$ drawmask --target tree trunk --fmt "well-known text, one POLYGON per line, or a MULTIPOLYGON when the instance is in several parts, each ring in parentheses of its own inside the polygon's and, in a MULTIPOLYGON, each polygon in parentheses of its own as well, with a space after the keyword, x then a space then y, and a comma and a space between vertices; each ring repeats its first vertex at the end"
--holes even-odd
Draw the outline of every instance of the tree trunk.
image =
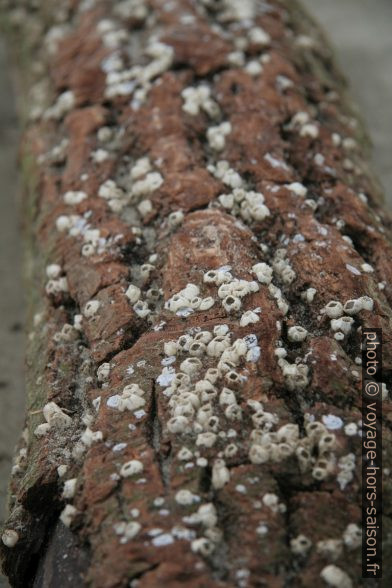
MULTIPOLYGON (((360 534, 361 520, 361 327, 383 328, 385 384, 391 375, 391 219, 381 206, 380 189, 366 166, 367 138, 349 100, 324 36, 297 4, 290 0, 192 0, 18 1, 5 6, 4 13, 17 58, 26 126, 21 151, 30 314, 27 363, 28 405, 25 430, 16 455, 10 487, 9 515, 0 553, 12 586, 173 587, 312 587, 319 584, 347 587, 362 585, 360 534)), ((390 444, 390 402, 384 389, 384 448, 390 444)), ((390 506, 384 507, 384 557, 390 553, 390 506)), ((389 451, 383 455, 385 472, 391 465, 389 451)), ((391 485, 385 482, 384 497, 388 506, 391 485)))

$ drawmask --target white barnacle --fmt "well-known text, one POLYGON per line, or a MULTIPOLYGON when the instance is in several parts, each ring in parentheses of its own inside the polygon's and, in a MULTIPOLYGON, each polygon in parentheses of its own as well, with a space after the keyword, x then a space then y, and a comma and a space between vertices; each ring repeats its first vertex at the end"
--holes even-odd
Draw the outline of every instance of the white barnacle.
POLYGON ((133 197, 141 197, 149 195, 153 192, 157 190, 163 183, 163 178, 159 172, 149 172, 145 178, 137 181, 133 184, 131 192, 133 197))
POLYGON ((2 535, 2 541, 5 546, 9 548, 11 548, 15 547, 15 546, 19 540, 19 536, 18 532, 12 529, 5 529, 2 535))
POLYGON ((75 104, 75 96, 72 91, 68 90, 59 95, 55 103, 45 111, 44 118, 47 119, 55 119, 59 120, 73 108, 75 104))
POLYGON ((112 180, 108 180, 101 185, 98 190, 98 195, 99 197, 109 201, 118 199, 122 199, 124 197, 124 193, 122 189, 118 187, 116 183, 112 180))
POLYGON ((49 279, 57 279, 61 274, 61 270, 62 272, 61 266, 57 264, 51 264, 46 267, 46 274, 49 279))
POLYGON ((192 336, 190 335, 181 335, 176 342, 177 348, 180 351, 185 352, 189 351, 190 347, 194 340, 192 336))
POLYGON ((261 355, 261 348, 258 346, 257 346, 250 348, 246 355, 246 361, 253 362, 251 363, 256 363, 259 359, 261 355))
POLYGON ((148 300, 153 300, 151 301, 156 302, 158 301, 162 294, 162 290, 157 288, 149 288, 146 293, 146 298, 147 296, 148 300))
POLYGON ((290 547, 292 552, 296 555, 302 556, 306 555, 311 547, 312 543, 310 539, 304 535, 301 534, 296 537, 290 540, 290 547))
POLYGON ((298 182, 293 182, 295 183, 288 184, 286 187, 291 191, 298 196, 303 197, 305 197, 308 191, 306 187, 302 184, 298 182))
POLYGON ((83 314, 85 318, 90 318, 94 316, 97 312, 100 307, 100 302, 97 300, 91 300, 85 304, 83 311, 83 314))
POLYGON ((219 373, 217 369, 215 368, 209 368, 206 372, 204 378, 212 384, 215 384, 217 380, 219 377, 219 373))
POLYGON ((150 263, 142 263, 144 264, 140 266, 140 273, 141 277, 147 279, 152 271, 155 269, 155 266, 150 263))
POLYGON ((232 369, 225 373, 225 378, 229 384, 236 386, 242 385, 242 383, 246 380, 246 376, 243 376, 234 370, 232 369))
POLYGON ((230 345, 230 340, 225 336, 217 336, 210 341, 207 346, 207 354, 211 357, 220 357, 226 348, 227 349, 230 345))
POLYGON ((191 546, 192 551, 196 553, 199 553, 204 556, 209 556, 213 552, 215 548, 213 542, 208 539, 204 537, 200 537, 202 538, 195 539, 192 541, 191 546))
POLYGON ((239 356, 237 357, 242 357, 246 355, 249 349, 257 346, 257 338, 254 335, 250 335, 244 338, 240 338, 235 340, 232 346, 233 351, 239 356), (250 344, 251 338, 255 337, 255 344, 250 344))
POLYGON ((356 423, 352 422, 353 423, 349 423, 344 427, 344 431, 347 436, 354 436, 358 434, 358 427, 356 423))
POLYGON ((48 423, 41 423, 36 427, 34 431, 34 435, 37 437, 41 437, 46 436, 49 432, 51 428, 50 424, 48 423))
POLYGON ((141 318, 146 318, 151 312, 146 301, 138 300, 132 307, 136 315, 140 317, 141 318))
POLYGON ((68 286, 67 279, 66 277, 62 277, 57 279, 56 280, 52 279, 47 282, 45 289, 46 293, 49 295, 53 294, 54 295, 60 294, 62 292, 67 292, 68 290, 68 286))
POLYGON ((315 479, 320 481, 323 480, 329 475, 330 471, 331 464, 325 459, 319 458, 316 463, 312 470, 312 475, 315 479))
POLYGON ((43 414, 46 421, 51 427, 61 428, 70 426, 72 423, 72 418, 65 413, 56 403, 52 401, 46 404, 43 409, 43 414))
POLYGON ((266 493, 263 497, 262 499, 262 503, 273 512, 277 513, 278 512, 284 512, 286 511, 286 507, 283 503, 279 503, 279 499, 277 495, 273 493, 266 493))
POLYGON ((303 137, 309 137, 313 139, 316 139, 319 135, 319 129, 317 125, 313 123, 307 123, 300 128, 300 136, 303 137))
POLYGON ((196 357, 192 357, 185 359, 180 365, 180 367, 181 371, 190 376, 196 373, 201 369, 202 365, 201 361, 196 357))
POLYGON ((194 341, 190 346, 189 350, 189 354, 192 356, 197 357, 201 357, 205 354, 206 350, 206 345, 203 343, 199 341, 194 341))
POLYGON ((337 566, 333 564, 330 564, 322 569, 320 575, 323 580, 330 586, 334 588, 352 588, 353 585, 351 580, 347 573, 337 566))
POLYGON ((232 188, 232 189, 239 188, 243 185, 243 181, 240 175, 233 169, 232 169, 227 161, 218 161, 217 166, 208 166, 209 171, 217 178, 221 180, 226 185, 232 188))
POLYGON ((270 453, 268 447, 262 445, 256 444, 252 444, 249 450, 249 458, 252 464, 260 464, 268 462, 270 457, 270 453))
POLYGON ((259 263, 252 266, 252 271, 256 276, 258 281, 263 284, 270 284, 272 280, 273 270, 269 265, 263 262, 259 263))
POLYGON ((250 42, 256 45, 265 46, 269 45, 271 41, 271 37, 270 36, 265 30, 260 27, 254 27, 249 30, 248 37, 250 42))
POLYGON ((70 229, 72 225, 72 222, 70 217, 65 215, 60 215, 56 220, 56 227, 58 231, 63 232, 64 232, 70 229))
POLYGON ((249 310, 244 313, 241 317, 240 321, 240 325, 241 327, 245 327, 249 325, 249 324, 253 324, 259 322, 260 318, 257 312, 249 310))
POLYGON ((250 60, 246 65, 244 69, 250 75, 255 77, 261 74, 263 70, 263 67, 260 61, 254 60, 250 60))
POLYGON ((200 502, 200 498, 199 496, 194 494, 189 490, 185 489, 181 489, 176 493, 175 497, 175 501, 182 506, 189 506, 195 503, 200 502))
POLYGON ((132 539, 140 532, 141 528, 141 524, 136 521, 130 521, 125 525, 124 530, 122 535, 121 543, 124 543, 129 540, 132 539))
POLYGON ((244 65, 245 63, 245 55, 243 51, 239 50, 237 51, 233 51, 228 54, 227 59, 230 64, 234 66, 240 67, 244 65))
POLYGON ((144 469, 143 463, 141 461, 137 460, 131 460, 123 464, 120 470, 120 475, 125 478, 133 476, 142 473, 144 469))
POLYGON ((200 293, 200 289, 197 285, 192 283, 188 283, 186 286, 181 292, 182 295, 189 300, 192 300, 192 298, 197 297, 200 293))
POLYGON ((274 271, 278 274, 284 283, 289 285, 293 282, 296 277, 296 274, 289 262, 285 257, 286 253, 286 249, 278 249, 275 255, 275 258, 273 264, 274 271))
POLYGON ((344 305, 344 312, 349 315, 354 315, 361 311, 362 309, 362 303, 361 299, 352 299, 347 301, 344 305))
POLYGON ((68 469, 68 466, 64 464, 62 464, 57 467, 57 472, 59 477, 63 477, 66 473, 68 469))
POLYGON ((123 388, 123 392, 122 394, 124 398, 130 397, 134 394, 140 397, 145 395, 145 391, 136 383, 133 383, 128 385, 123 388))
POLYGON ((64 499, 71 499, 74 497, 76 489, 77 479, 78 478, 74 478, 65 481, 62 494, 64 499))
POLYGON ((180 450, 177 455, 178 459, 182 461, 189 461, 193 459, 193 455, 192 451, 188 448, 184 446, 180 449, 180 450))
POLYGON ((74 518, 77 514, 77 510, 73 505, 67 504, 62 511, 60 515, 60 519, 62 522, 66 527, 70 527, 74 518))
POLYGON ((296 444, 299 438, 299 425, 292 423, 288 423, 278 429, 277 433, 277 437, 280 442, 286 442, 292 444, 296 444))
POLYGON ((230 421, 241 421, 242 419, 242 408, 237 404, 229 404, 225 409, 225 417, 230 421))
POLYGON ((109 378, 110 372, 110 363, 105 362, 100 365, 97 371, 97 378, 99 382, 104 382, 109 378))
POLYGON ((225 139, 227 135, 231 133, 232 128, 230 122, 224 122, 217 126, 210 127, 207 132, 207 139, 211 148, 216 151, 222 151, 225 146, 225 139))
POLYGON ((184 214, 182 211, 178 210, 173 212, 169 214, 168 219, 168 223, 169 227, 173 228, 177 227, 182 224, 182 223, 184 219, 184 214))
POLYGON ((143 157, 139 159, 135 162, 135 163, 131 169, 130 174, 132 180, 136 180, 139 179, 144 176, 152 170, 151 163, 148 157, 143 157))
POLYGON ((225 463, 224 459, 216 459, 213 464, 212 471, 212 482, 213 488, 217 490, 222 488, 229 482, 230 478, 230 472, 225 463))
POLYGON ((217 273, 218 272, 214 270, 210 270, 205 273, 204 272, 203 281, 205 283, 216 283, 217 273))
POLYGON ((141 292, 140 288, 135 285, 131 284, 128 288, 125 293, 126 296, 129 300, 131 304, 136 304, 140 298, 141 294, 141 292))
POLYGON ((87 198, 87 194, 83 191, 69 191, 65 193, 63 197, 65 204, 70 205, 76 205, 80 203, 87 198))
POLYGON ((241 302, 240 298, 230 295, 225 297, 222 303, 223 306, 228 313, 236 312, 237 311, 241 308, 241 302))
POLYGON ((197 412, 197 422, 204 428, 211 417, 212 417, 213 413, 213 409, 211 403, 207 403, 202 406, 201 406, 197 412))
POLYGON ((374 302, 372 298, 368 296, 362 296, 360 299, 362 306, 363 309, 365 310, 372 311, 374 307, 374 302))
POLYGON ((153 208, 153 207, 152 203, 150 199, 143 199, 137 206, 137 208, 140 214, 143 218, 145 217, 152 212, 153 208))
POLYGON ((194 310, 195 310, 199 309, 201 302, 201 298, 197 296, 189 300, 189 307, 194 310))
POLYGON ((199 310, 204 311, 208 310, 214 306, 215 302, 214 298, 210 297, 205 297, 207 298, 202 299, 199 306, 199 310))
POLYGON ((223 194, 219 195, 218 199, 220 203, 224 208, 229 210, 233 209, 234 205, 234 196, 231 192, 230 194, 223 194))
POLYGON ((212 528, 216 526, 218 520, 215 506, 211 503, 202 504, 198 509, 196 514, 196 518, 197 522, 208 528, 212 528))
POLYGON ((178 416, 173 417, 169 420, 167 424, 168 430, 172 433, 184 433, 188 431, 190 423, 188 418, 182 415, 178 415, 178 416))
POLYGON ((214 446, 216 442, 218 436, 214 433, 209 431, 207 432, 198 434, 196 441, 196 445, 198 446, 210 448, 214 446))
POLYGON ((337 560, 341 555, 343 551, 343 541, 340 539, 328 539, 322 540, 317 542, 316 548, 318 553, 320 553, 323 557, 327 557, 328 559, 337 560))
POLYGON ((164 343, 164 352, 167 357, 172 357, 177 355, 178 348, 177 347, 177 342, 173 340, 171 340, 164 343))
POLYGON ((362 540, 362 532, 360 527, 354 523, 350 523, 346 528, 343 534, 343 539, 344 543, 349 550, 354 550, 361 546, 362 540))
POLYGON ((331 322, 331 327, 332 331, 337 332, 341 332, 345 335, 349 334, 352 328, 353 322, 354 324, 354 319, 351 317, 344 316, 344 317, 337 319, 332 319, 331 322))
POLYGON ((361 267, 362 271, 366 273, 373 273, 374 271, 374 267, 367 263, 365 263, 361 265, 361 267))
POLYGON ((288 329, 288 339, 292 342, 301 342, 305 340, 308 334, 307 330, 304 328, 300 326, 293 326, 288 329))
POLYGON ((285 348, 281 347, 277 347, 274 352, 275 356, 279 358, 277 359, 283 359, 287 357, 287 352, 285 348))
POLYGON ((133 412, 137 410, 142 408, 146 403, 145 399, 140 396, 140 394, 132 393, 128 395, 124 395, 120 399, 118 407, 118 411, 122 412, 126 409, 133 412))
POLYGON ((219 403, 222 405, 236 404, 237 402, 236 397, 234 393, 230 388, 224 387, 221 392, 219 398, 219 403))
POLYGON ((230 444, 226 446, 224 452, 224 456, 227 458, 231 458, 235 456, 238 452, 238 447, 234 443, 230 443, 230 444))
POLYGON ((81 437, 81 441, 86 447, 90 447, 93 443, 100 441, 103 439, 103 435, 101 431, 92 431, 88 426, 83 433, 81 437))
POLYGON ((319 455, 322 456, 326 454, 329 454, 331 450, 335 447, 336 443, 336 439, 335 435, 331 434, 326 434, 321 437, 318 443, 319 455))
POLYGON ((315 296, 317 292, 318 291, 314 288, 311 287, 301 293, 301 298, 305 301, 309 303, 313 302, 315 296))
POLYGON ((95 247, 93 243, 85 243, 82 247, 82 255, 85 257, 93 256, 96 251, 95 247))
POLYGON ((218 118, 220 111, 218 104, 211 98, 211 88, 205 84, 195 87, 186 87, 181 93, 184 103, 182 109, 191 116, 195 116, 199 114, 201 109, 203 111, 212 118, 218 118))
POLYGON ((214 335, 217 337, 224 337, 229 334, 229 326, 225 324, 221 325, 216 325, 213 330, 214 335))

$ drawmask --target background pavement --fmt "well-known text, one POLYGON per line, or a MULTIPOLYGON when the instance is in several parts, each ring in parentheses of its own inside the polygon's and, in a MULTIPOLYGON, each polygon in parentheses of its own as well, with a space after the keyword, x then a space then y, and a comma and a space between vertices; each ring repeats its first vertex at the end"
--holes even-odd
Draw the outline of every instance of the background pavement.
MULTIPOLYGON (((17 151, 17 130, 16 117, 4 46, 0 41, 0 282, 1 286, 0 305, 0 527, 3 514, 4 502, 13 449, 22 427, 24 398, 23 372, 24 348, 22 328, 23 322, 23 295, 20 274, 20 237, 18 221, 16 155, 17 151)), ((386 189, 387 201, 392 209, 392 0, 302 0, 323 26, 336 48, 336 56, 352 87, 352 94, 364 116, 374 144, 374 167, 386 189)), ((0 586, 7 586, 6 581, 0 577, 0 586)))
POLYGON ((301 0, 312 15, 320 22, 336 50, 335 55, 351 86, 351 95, 357 103, 366 123, 373 142, 373 166, 384 187, 388 205, 392 209, 392 0, 301 0))
MULTIPOLYGON (((10 80, 7 70, 4 46, 0 41, 0 283, 1 287, 0 296, 0 526, 2 524, 7 484, 14 446, 21 431, 24 413, 24 374, 23 297, 21 279, 20 233, 18 225, 17 182, 16 156, 18 139, 17 122, 10 80)), ((0 586, 8 586, 2 580, 0 575, 0 586)))

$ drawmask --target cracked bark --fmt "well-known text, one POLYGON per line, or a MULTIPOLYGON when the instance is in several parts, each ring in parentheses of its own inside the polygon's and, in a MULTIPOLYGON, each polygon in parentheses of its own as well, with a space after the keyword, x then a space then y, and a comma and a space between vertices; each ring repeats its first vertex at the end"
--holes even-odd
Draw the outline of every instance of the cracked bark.
MULTIPOLYGON (((120 17, 117 9, 125 2, 44 2, 38 7, 21 0, 4 4, 28 113, 21 155, 24 171, 28 284, 31 291, 28 367, 28 409, 25 432, 18 453, 10 488, 8 528, 17 529, 20 539, 13 549, 1 547, 4 568, 13 586, 92 586, 97 588, 174 586, 209 587, 232 586, 309 587, 320 581, 320 571, 331 561, 317 550, 319 540, 339 539, 349 523, 360 523, 360 440, 336 431, 336 460, 352 452, 357 460, 352 480, 345 489, 337 483, 338 465, 328 478, 317 482, 308 470, 302 472, 294 455, 256 466, 248 458, 252 422, 247 400, 258 400, 280 423, 298 424, 301 440, 306 439, 306 418, 321 419, 330 413, 348 423, 360 421, 360 386, 355 374, 360 338, 356 329, 364 325, 384 328, 384 380, 391 384, 391 217, 382 209, 379 187, 367 166, 367 138, 349 100, 324 36, 294 1, 244 2, 256 7, 254 22, 272 37, 266 48, 249 43, 245 59, 264 57, 262 74, 255 77, 227 63, 228 55, 236 49, 235 38, 247 35, 246 26, 220 22, 225 3, 177 1, 174 11, 158 0, 146 2, 147 18, 120 17), (262 350, 258 363, 241 365, 247 379, 239 393, 243 422, 227 422, 219 405, 215 407, 224 435, 234 429, 237 454, 226 459, 231 481, 221 489, 212 488, 212 465, 229 442, 223 435, 214 447, 199 451, 208 466, 188 465, 177 457, 182 445, 196 452, 196 434, 178 435, 169 432, 170 404, 157 380, 162 370, 163 344, 195 328, 209 330, 221 323, 229 324, 233 339, 256 333, 262 350), (245 298, 243 310, 262 308, 262 321, 244 328, 218 304, 183 319, 165 310, 163 303, 190 282, 200 285, 204 296, 216 296, 215 290, 201 281, 204 271, 230 265, 236 278, 252 280, 251 266, 261 261, 272 264, 277 250, 283 247, 297 278, 287 285, 276 272, 273 279, 290 306, 284 316, 266 286, 245 298), (117 50, 126 68, 147 63, 144 52, 152 33, 174 50, 173 65, 151 86, 146 101, 136 110, 129 95, 105 96, 105 74, 101 66, 113 51, 96 31, 107 18, 126 33, 117 50), (108 178, 125 191, 129 170, 138 158, 147 156, 164 178, 163 184, 149 196, 153 210, 143 219, 131 204, 118 213, 97 192, 108 178), (231 190, 206 169, 221 158, 242 176, 246 189, 262 192, 271 214, 262 222, 244 222, 221 208, 216 197, 231 190), (189 536, 203 537, 203 528, 183 523, 196 507, 180 507, 174 497, 184 487, 216 507, 221 538, 210 557, 192 551, 189 536), (338 343, 320 311, 330 300, 344 301, 366 294, 374 299, 374 311, 360 311, 350 337, 338 343), (203 111, 193 117, 183 110, 182 89, 205 82, 221 111, 213 122, 203 111), (34 435, 44 404, 53 400, 72 414, 73 424, 66 434, 52 431, 42 439, 34 435), (105 242, 90 256, 82 256, 83 230, 69 234, 56 230, 57 217, 77 213, 105 242), (281 340, 290 363, 307 362, 310 382, 303 390, 290 390, 273 352, 281 340), (143 289, 162 288, 150 322, 137 316, 124 294, 131 280, 143 289), (145 414, 112 411, 106 400, 135 381, 145 391, 145 414), (58 339, 64 324, 71 324, 91 298, 101 302, 98 311, 71 340, 58 339), (53 296, 45 295, 45 267, 58 262, 70 291, 53 296), (221 153, 215 154, 206 137, 207 128, 230 120, 232 130, 221 153), (43 115, 65 89, 74 93, 75 105, 66 115, 48 121, 43 115), (289 124, 298 112, 306 112, 319 128, 318 138, 303 136, 289 124), (120 465, 133 458, 143 461, 145 483, 119 478, 120 465), (289 541, 301 533, 312 539, 312 547, 306 558, 294 555, 289 541), (134 538, 122 543, 114 526, 136 520, 142 528, 134 538), (78 512, 69 530, 57 519, 66 501, 72 503, 78 512), (307 341, 297 344, 288 340, 288 327, 300 324, 310 332, 307 341), (86 422, 104 438, 79 452, 86 422), (84 190, 89 197, 74 207, 64 205, 63 194, 70 190, 84 190), (262 497, 273 492, 286 507, 285 513, 263 507, 262 497), (62 497, 64 479, 77 478, 76 495, 71 501, 62 497), (172 230, 165 217, 180 208, 185 216, 182 225, 172 230), (286 187, 300 181, 318 209, 286 187), (109 381, 97 381, 97 367, 110 361, 109 381), (155 268, 144 281, 140 268, 156 253, 155 268), (354 275, 346 269, 367 262, 375 272, 354 275), (317 290, 315 301, 306 305, 299 295, 311 286, 317 290), (113 132, 108 144, 98 140, 98 130, 107 125, 113 132), (333 135, 355 140, 350 151, 337 144, 333 135), (67 138, 63 157, 45 155, 67 138), (164 546, 152 542, 157 529, 172 541, 164 546), (104 148, 110 155, 98 165, 90 154, 104 148), (67 464, 66 478, 58 478, 57 466, 67 464), (125 442, 119 453, 112 449, 125 442)), ((344 549, 334 563, 348 572, 354 586, 360 585, 360 550, 344 549)), ((391 544, 390 483, 385 479, 384 556, 387 562, 391 544)), ((390 401, 384 402, 384 468, 390 467, 390 401)), ((203 369, 216 366, 216 361, 203 356, 203 369)))

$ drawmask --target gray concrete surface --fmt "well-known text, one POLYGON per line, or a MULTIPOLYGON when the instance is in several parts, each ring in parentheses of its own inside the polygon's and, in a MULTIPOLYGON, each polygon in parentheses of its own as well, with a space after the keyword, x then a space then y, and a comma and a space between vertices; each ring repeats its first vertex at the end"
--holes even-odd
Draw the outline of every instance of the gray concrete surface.
POLYGON ((336 49, 336 57, 351 85, 351 93, 364 116, 373 142, 373 166, 383 184, 388 205, 392 209, 392 0, 302 0, 303 3, 322 25, 336 49))
MULTIPOLYGON (((18 228, 16 155, 17 146, 17 127, 10 80, 6 68, 6 57, 3 45, 0 41, 0 281, 1 287, 0 304, 0 526, 2 520, 7 477, 9 473, 13 448, 21 429, 23 418, 23 367, 24 345, 21 327, 23 323, 23 296, 20 275, 20 238, 18 228)), ((352 93, 361 109, 370 130, 374 145, 374 166, 385 187, 389 204, 392 208, 392 0, 302 0, 325 28, 337 50, 337 57, 352 86, 352 93)), ((0 586, 6 586, 5 580, 0 578, 0 586)))
MULTIPOLYGON (((0 472, 0 528, 3 520, 7 484, 14 446, 20 434, 23 421, 24 405, 23 367, 24 363, 23 308, 23 297, 20 274, 20 238, 18 230, 17 195, 17 124, 11 85, 6 66, 6 56, 3 45, 0 41, 0 282, 1 286, 0 301, 0 472)), ((0 586, 7 586, 6 582, 0 576, 0 586)))

